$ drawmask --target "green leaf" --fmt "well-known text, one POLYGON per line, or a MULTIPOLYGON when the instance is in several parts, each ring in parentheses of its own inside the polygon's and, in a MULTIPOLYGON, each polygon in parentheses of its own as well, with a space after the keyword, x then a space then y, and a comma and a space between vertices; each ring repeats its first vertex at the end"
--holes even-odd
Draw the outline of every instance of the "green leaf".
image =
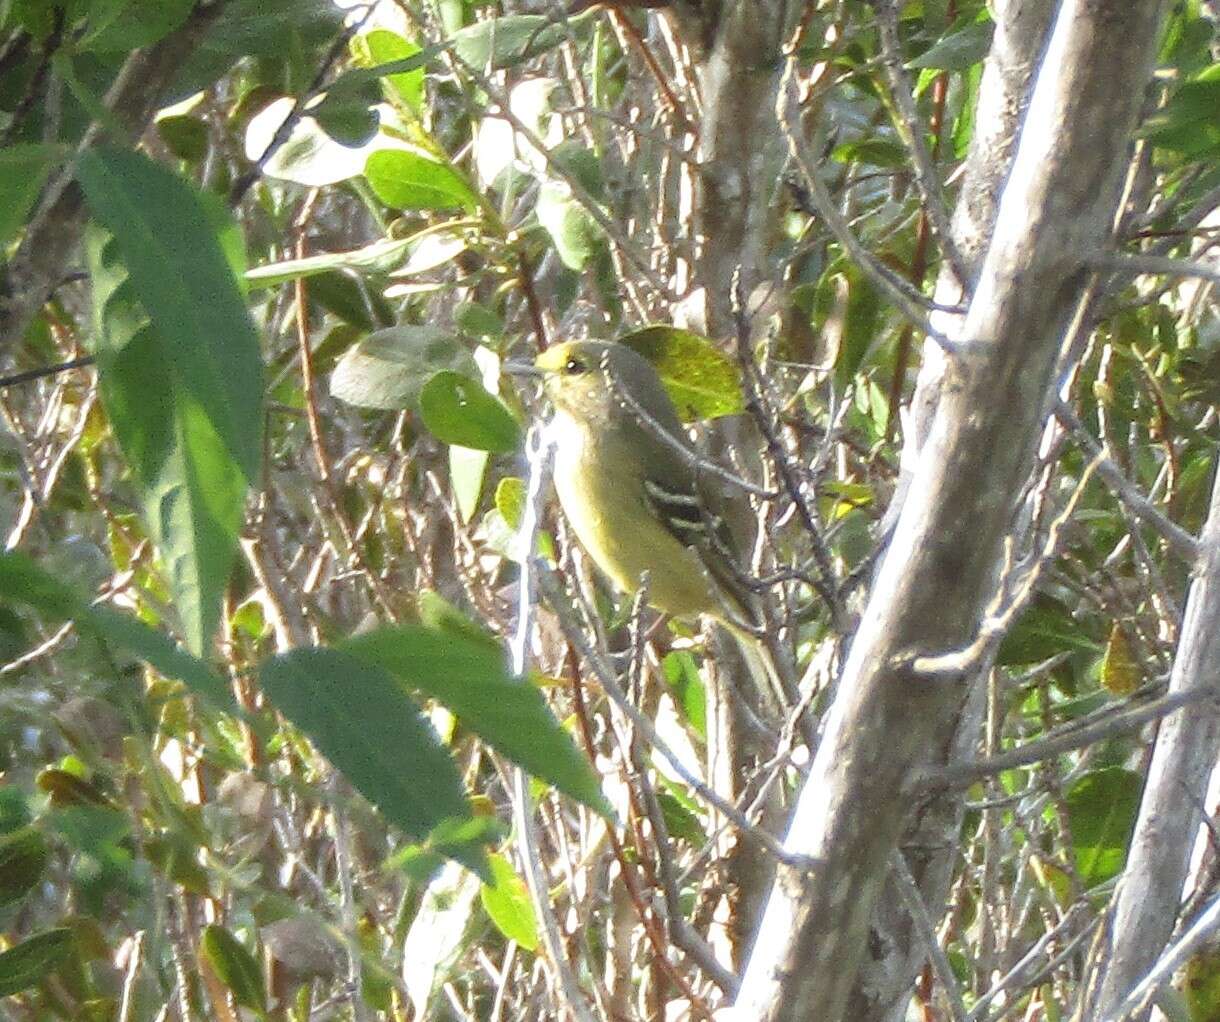
POLYGON ((200 952, 221 981, 232 992, 236 1002, 261 1014, 266 1011, 265 989, 260 965, 251 953, 233 936, 220 925, 209 925, 204 930, 200 940, 200 952))
POLYGON ((348 350, 339 360, 331 377, 329 390, 333 396, 354 406, 382 410, 418 410, 421 389, 440 370, 450 370, 469 376, 478 374, 478 368, 469 350, 453 336, 437 328, 426 326, 399 326, 374 332, 348 350))
POLYGON ((500 316, 485 306, 472 302, 461 302, 454 310, 454 322, 464 334, 478 338, 500 338, 504 332, 504 323, 500 316))
POLYGON ((447 632, 465 641, 473 641, 484 646, 499 659, 502 647, 495 635, 480 624, 470 619, 440 594, 432 590, 423 590, 417 598, 417 608, 421 623, 429 630, 440 633, 447 632))
POLYGON ((837 145, 831 153, 831 158, 840 163, 849 163, 855 161, 876 166, 894 168, 905 167, 910 159, 906 146, 890 139, 870 137, 866 137, 837 145))
POLYGON ((743 410, 744 404, 740 373, 736 364, 706 337, 668 325, 659 324, 647 326, 618 338, 619 342, 629 346, 653 365, 670 395, 682 421, 736 414, 743 410))
MULTIPOLYGON (((384 29, 376 29, 353 40, 352 48, 365 66, 372 67, 413 58, 422 52, 420 47, 394 32, 384 29)), ((385 75, 384 80, 391 99, 399 103, 416 116, 421 116, 423 109, 425 69, 421 66, 416 69, 403 73, 385 75)))
POLYGON ((503 936, 531 952, 536 950, 539 942, 537 918, 525 884, 502 855, 492 853, 489 858, 493 882, 483 883, 480 890, 480 899, 489 917, 503 936))
POLYGON ((981 61, 989 51, 994 30, 993 22, 986 20, 969 24, 964 28, 943 37, 922 54, 909 62, 906 67, 913 69, 931 68, 950 71, 962 71, 981 61))
POLYGON ((274 287, 290 281, 334 271, 348 270, 378 274, 388 273, 401 265, 408 255, 415 238, 400 239, 383 239, 362 248, 343 252, 329 253, 262 265, 246 272, 245 281, 253 287, 274 287))
POLYGON ((182 831, 168 830, 146 838, 143 842, 143 852, 148 861, 172 883, 183 891, 206 897, 212 894, 209 872, 199 860, 199 845, 190 834, 182 831))
POLYGON ((94 4, 91 11, 90 28, 76 45, 77 49, 84 51, 129 53, 134 50, 152 45, 182 25, 189 16, 194 5, 193 0, 142 0, 125 0, 118 3, 94 4), (97 14, 98 5, 109 9, 100 19, 97 14))
POLYGON ((208 126, 202 119, 187 115, 160 117, 156 122, 156 129, 159 136, 173 154, 180 159, 192 162, 200 160, 206 155, 208 147, 208 126))
POLYGON ((487 451, 474 449, 457 444, 449 444, 448 451, 450 481, 459 513, 465 522, 470 522, 478 509, 483 490, 483 484, 490 455, 487 451))
POLYGON ((1144 122, 1139 133, 1160 147, 1194 155, 1201 153, 1220 143, 1220 62, 1207 68, 1177 89, 1162 109, 1144 122))
POLYGON ((586 209, 573 198, 567 183, 548 181, 540 189, 535 209, 539 222, 551 237, 561 261, 568 268, 575 271, 583 270, 595 253, 601 238, 600 228, 586 209))
MULTIPOLYGON (((301 648, 265 661, 259 669, 262 688, 280 712, 297 726, 364 797, 377 807, 386 819, 413 837, 422 837, 447 819, 468 819, 471 814, 458 773, 450 757, 419 710, 382 664, 344 649, 301 648)), ((455 857, 479 871, 485 870, 482 852, 471 850, 455 857)))
POLYGON ((0 954, 0 997, 6 997, 23 991, 35 985, 56 968, 72 953, 74 945, 72 930, 62 927, 41 932, 0 954))
POLYGON ((365 165, 365 175, 375 195, 387 205, 397 209, 420 209, 441 210, 459 208, 474 210, 478 204, 478 198, 465 176, 451 166, 413 151, 400 149, 383 149, 370 154, 365 165))
POLYGON ((658 791, 657 797, 667 829, 671 837, 684 841, 696 848, 701 848, 708 842, 708 836, 697 814, 688 803, 690 801, 679 797, 677 786, 667 778, 660 778, 667 790, 658 791))
POLYGON ((439 439, 447 443, 502 454, 514 452, 520 444, 520 426, 502 401, 485 390, 478 380, 456 372, 442 371, 432 376, 423 387, 419 399, 421 418, 427 428, 439 439))
POLYGON ((997 658, 999 664, 1007 666, 1036 663, 1049 658, 1065 650, 1092 655, 1101 651, 1102 645, 1090 637, 1084 624, 1073 617, 1071 611, 1062 603, 1048 596, 1041 596, 1036 598, 1001 644, 997 658))
POLYGON ((38 884, 45 870, 48 858, 48 846, 41 832, 31 827, 25 827, 0 838, 0 910, 21 900, 38 884))
POLYGON ((451 40, 457 57, 481 71, 504 69, 520 63, 556 46, 566 38, 568 31, 580 28, 587 24, 596 11, 589 11, 568 20, 566 25, 556 24, 553 18, 542 15, 512 15, 484 20, 455 32, 451 40))
MULTIPOLYGON (((423 69, 436 57, 446 51, 448 44, 444 42, 438 42, 422 48, 408 56, 379 63, 371 66, 351 68, 341 74, 331 87, 332 89, 347 90, 360 85, 378 81, 388 76, 397 76, 410 77, 414 73, 423 69)), ((358 58, 361 56, 358 39, 354 49, 358 58)))
POLYGON ((526 497, 526 485, 525 480, 514 477, 505 477, 497 485, 494 500, 495 506, 509 527, 514 530, 519 530, 524 512, 526 497))
POLYGON ((1134 658, 1130 645, 1123 627, 1117 621, 1113 623, 1102 660, 1100 681, 1103 687, 1114 696, 1123 697, 1130 695, 1141 685, 1142 673, 1138 661, 1134 658))
POLYGON ((598 812, 608 815, 612 812, 589 765, 549 710, 542 694, 532 686, 512 677, 505 667, 503 654, 478 641, 463 641, 451 630, 440 632, 414 626, 383 628, 346 640, 339 648, 355 657, 388 670, 414 692, 439 701, 459 717, 462 723, 520 766, 598 812))
POLYGON ((694 658, 688 651, 676 650, 666 655, 662 662, 665 679, 676 704, 687 723, 706 741, 706 692, 694 658))
POLYGON ((268 103, 250 121, 245 130, 244 151, 251 161, 262 161, 270 149, 271 155, 261 164, 265 176, 313 187, 331 185, 361 175, 370 153, 385 143, 385 139, 370 130, 368 105, 337 100, 321 116, 330 118, 329 127, 343 138, 333 137, 314 114, 326 103, 325 99, 309 107, 307 115, 299 117, 292 126, 286 140, 270 148, 283 126, 293 114, 296 103, 292 97, 285 96, 268 103), (359 135, 359 141, 351 136, 352 131, 359 135))
POLYGON ((205 663, 180 648, 167 637, 134 618, 106 607, 93 607, 69 588, 39 568, 23 553, 0 554, 0 594, 7 600, 27 604, 52 617, 74 620, 79 627, 132 652, 166 677, 180 679, 193 691, 206 699, 216 708, 232 713, 240 713, 226 681, 210 670, 205 663))
POLYGON ((345 323, 355 327, 362 332, 374 330, 392 323, 395 317, 394 311, 379 292, 373 289, 363 289, 358 281, 348 274, 327 271, 314 277, 307 291, 309 300, 334 314, 345 323))
POLYGON ((14 237, 23 225, 26 216, 31 210, 50 171, 65 155, 64 147, 48 144, 13 144, 0 150, 0 250, 14 237))
POLYGON ((258 339, 215 224, 215 214, 186 182, 137 153, 102 147, 82 155, 77 174, 90 206, 107 231, 91 230, 86 243, 94 289, 98 357, 103 403, 140 489, 149 528, 165 566, 191 651, 201 655, 218 625, 221 597, 234 559, 248 482, 259 476, 262 447, 262 367, 258 339))
POLYGON ((147 526, 165 568, 174 601, 193 652, 202 653, 219 620, 219 601, 235 556, 237 535, 242 523, 247 479, 174 363, 174 349, 146 319, 122 263, 118 261, 114 239, 94 225, 85 234, 96 304, 99 384, 103 405, 138 487, 147 526))
POLYGON ((836 380, 844 387, 854 379, 863 365, 871 347, 877 339, 884 308, 876 288, 853 263, 843 261, 832 268, 819 283, 819 289, 826 288, 832 291, 833 315, 841 316, 838 350, 836 354, 835 369, 836 380))
POLYGON ((1075 783, 1065 795, 1078 874, 1085 887, 1090 888, 1113 878, 1121 872, 1134 826, 1142 789, 1142 779, 1138 773, 1117 767, 1107 767, 1087 774, 1075 783))
POLYGON ((371 141, 378 132, 381 124, 380 112, 375 108, 380 98, 371 85, 365 93, 354 92, 346 93, 331 89, 319 103, 310 107, 307 114, 334 141, 350 149, 358 149, 371 141))
POLYGON ((1184 971, 1182 986, 1189 1008, 1190 1022, 1217 1022, 1220 1018, 1220 949, 1205 947, 1190 957, 1184 971))
POLYGON ((209 32, 186 57, 178 73, 169 101, 184 98, 204 89, 242 58, 267 58, 267 63, 284 61, 288 54, 302 55, 327 44, 342 30, 344 13, 330 0, 226 0, 209 32))

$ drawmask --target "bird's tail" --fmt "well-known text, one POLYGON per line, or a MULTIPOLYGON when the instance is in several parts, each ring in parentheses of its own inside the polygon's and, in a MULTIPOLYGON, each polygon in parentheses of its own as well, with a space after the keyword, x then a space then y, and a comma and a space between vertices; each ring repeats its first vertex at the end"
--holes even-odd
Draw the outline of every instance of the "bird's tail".
POLYGON ((730 622, 723 622, 726 631, 732 635, 750 677, 755 703, 755 710, 766 719, 782 721, 791 702, 790 695, 769 648, 761 638, 730 622))

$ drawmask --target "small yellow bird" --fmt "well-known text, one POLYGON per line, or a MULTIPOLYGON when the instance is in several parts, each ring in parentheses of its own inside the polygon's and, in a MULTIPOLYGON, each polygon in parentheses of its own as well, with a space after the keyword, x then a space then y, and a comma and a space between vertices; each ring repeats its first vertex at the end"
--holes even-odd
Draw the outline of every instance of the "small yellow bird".
POLYGON ((652 365, 631 349, 615 342, 581 341, 556 345, 540 355, 533 365, 556 412, 555 485, 565 516, 588 555, 621 592, 636 593, 647 576, 647 601, 662 612, 680 617, 707 616, 725 626, 738 641, 764 700, 785 699, 774 665, 756 633, 761 621, 757 599, 744 580, 737 545, 721 511, 724 498, 699 475, 696 457, 669 396, 652 365))

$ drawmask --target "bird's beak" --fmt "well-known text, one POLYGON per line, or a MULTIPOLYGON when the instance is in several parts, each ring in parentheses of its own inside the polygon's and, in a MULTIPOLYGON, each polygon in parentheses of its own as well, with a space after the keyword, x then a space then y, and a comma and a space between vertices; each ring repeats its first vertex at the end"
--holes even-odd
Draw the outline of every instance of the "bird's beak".
POLYGON ((535 378, 541 378, 544 374, 542 370, 529 362, 518 360, 507 360, 502 363, 501 367, 502 371, 510 375, 522 377, 535 378))

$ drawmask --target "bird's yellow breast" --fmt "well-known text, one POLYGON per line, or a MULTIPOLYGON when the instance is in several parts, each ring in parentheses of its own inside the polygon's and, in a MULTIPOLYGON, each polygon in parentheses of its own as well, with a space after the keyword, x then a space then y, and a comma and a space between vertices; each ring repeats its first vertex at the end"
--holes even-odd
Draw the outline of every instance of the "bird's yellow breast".
POLYGON ((648 603, 674 616, 723 615, 715 590, 697 553, 681 543, 657 521, 647 499, 642 478, 629 470, 639 462, 634 457, 619 457, 599 446, 623 441, 611 436, 599 436, 563 415, 558 427, 562 432, 556 454, 555 485, 564 514, 585 551, 621 592, 636 593, 643 575, 648 572, 648 603), (614 471, 616 466, 627 466, 627 470, 614 471))

